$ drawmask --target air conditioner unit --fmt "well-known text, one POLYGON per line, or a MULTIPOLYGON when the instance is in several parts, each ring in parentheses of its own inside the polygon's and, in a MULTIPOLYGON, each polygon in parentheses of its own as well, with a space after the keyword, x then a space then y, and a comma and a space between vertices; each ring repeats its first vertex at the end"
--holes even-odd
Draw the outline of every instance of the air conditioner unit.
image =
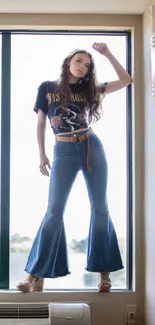
POLYGON ((33 303, 14 303, 12 304, 0 303, 0 325, 31 325, 90 325, 91 323, 90 307, 88 304, 81 302, 64 302, 60 303, 51 303, 47 304, 33 303))

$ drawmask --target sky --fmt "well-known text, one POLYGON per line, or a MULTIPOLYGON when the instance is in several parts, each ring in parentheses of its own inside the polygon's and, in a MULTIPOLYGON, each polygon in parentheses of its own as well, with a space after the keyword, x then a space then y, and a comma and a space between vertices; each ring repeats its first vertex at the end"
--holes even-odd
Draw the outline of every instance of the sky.
MULTIPOLYGON (((11 69, 11 176, 10 209, 11 226, 10 235, 18 233, 22 236, 27 236, 34 238, 35 234, 46 211, 48 194, 49 178, 40 174, 39 167, 39 157, 36 133, 37 115, 33 112, 33 108, 40 83, 47 80, 55 80, 59 77, 61 64, 64 58, 72 51, 78 48, 85 49, 92 53, 94 58, 96 67, 98 80, 102 82, 118 79, 113 68, 105 57, 95 51, 92 47, 93 42, 102 42, 107 43, 108 47, 126 69, 126 40, 125 36, 116 36, 88 35, 84 36, 72 35, 12 35, 11 69)), ((100 138, 104 146, 108 163, 108 201, 110 214, 115 226, 118 236, 126 237, 126 90, 124 89, 109 95, 107 95, 103 101, 103 115, 100 121, 92 125, 94 131, 100 138)), ((68 243, 74 238, 79 240, 87 237, 89 224, 90 212, 89 204, 86 187, 81 173, 79 173, 70 195, 64 217, 68 243)), ((53 132, 47 122, 46 145, 46 154, 52 162, 54 138, 53 132)))

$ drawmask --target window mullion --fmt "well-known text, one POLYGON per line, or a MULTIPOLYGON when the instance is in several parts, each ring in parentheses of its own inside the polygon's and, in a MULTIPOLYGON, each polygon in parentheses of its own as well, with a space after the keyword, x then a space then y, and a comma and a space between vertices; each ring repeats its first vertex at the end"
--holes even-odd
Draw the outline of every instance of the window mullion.
POLYGON ((0 183, 0 198, 1 202, 0 217, 0 289, 5 289, 9 288, 9 225, 10 203, 10 99, 11 77, 11 34, 5 31, 2 35, 2 59, 1 66, 2 64, 1 72, 2 70, 1 77, 1 113, 1 129, 0 154, 1 160, 0 183))
MULTIPOLYGON (((132 190, 133 186, 132 181, 132 99, 131 86, 130 84, 127 88, 127 94, 126 98, 127 100, 126 104, 127 114, 126 113, 127 119, 127 131, 126 129, 127 135, 127 146, 126 144, 127 152, 127 244, 126 242, 127 248, 127 288, 130 290, 134 289, 133 288, 133 215, 132 217, 133 211, 133 195, 132 190)), ((131 32, 127 32, 126 41, 127 51, 126 49, 127 57, 127 71, 128 71, 131 76, 132 74, 132 69, 131 62, 132 64, 131 51, 131 32)))

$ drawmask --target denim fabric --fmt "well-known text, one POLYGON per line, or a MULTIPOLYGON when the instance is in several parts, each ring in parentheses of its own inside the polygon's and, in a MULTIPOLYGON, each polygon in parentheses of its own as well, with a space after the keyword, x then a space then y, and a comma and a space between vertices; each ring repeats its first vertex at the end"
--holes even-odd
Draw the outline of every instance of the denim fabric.
POLYGON ((123 268, 122 261, 118 244, 117 238, 113 224, 109 214, 107 202, 107 163, 104 150, 101 142, 95 134, 89 136, 91 151, 91 165, 92 169, 91 174, 87 168, 87 140, 79 144, 75 143, 61 142, 56 142, 54 149, 54 156, 50 178, 49 195, 47 211, 35 238, 29 255, 25 271, 38 277, 51 278, 55 278, 69 274, 68 258, 66 241, 66 237, 63 219, 64 212, 67 200, 72 186, 79 170, 82 170, 86 184, 90 201, 91 211, 88 239, 87 260, 86 270, 93 272, 101 272, 105 271, 112 272, 123 268))

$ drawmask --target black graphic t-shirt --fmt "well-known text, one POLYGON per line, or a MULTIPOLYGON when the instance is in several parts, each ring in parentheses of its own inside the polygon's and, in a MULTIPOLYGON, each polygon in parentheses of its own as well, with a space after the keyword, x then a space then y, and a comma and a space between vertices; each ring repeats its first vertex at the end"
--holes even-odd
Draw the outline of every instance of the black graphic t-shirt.
MULTIPOLYGON (((48 116, 50 123, 54 133, 55 134, 68 132, 72 132, 79 129, 83 128, 87 128, 89 125, 88 113, 88 109, 86 105, 86 99, 83 93, 82 84, 71 84, 69 85, 71 92, 69 105, 64 110, 61 105, 60 98, 60 94, 56 91, 57 87, 56 82, 48 81, 42 83, 39 87, 35 105, 33 110, 37 113, 40 108, 44 113, 44 114, 48 116)), ((105 83, 101 86, 104 87, 105 83)))

